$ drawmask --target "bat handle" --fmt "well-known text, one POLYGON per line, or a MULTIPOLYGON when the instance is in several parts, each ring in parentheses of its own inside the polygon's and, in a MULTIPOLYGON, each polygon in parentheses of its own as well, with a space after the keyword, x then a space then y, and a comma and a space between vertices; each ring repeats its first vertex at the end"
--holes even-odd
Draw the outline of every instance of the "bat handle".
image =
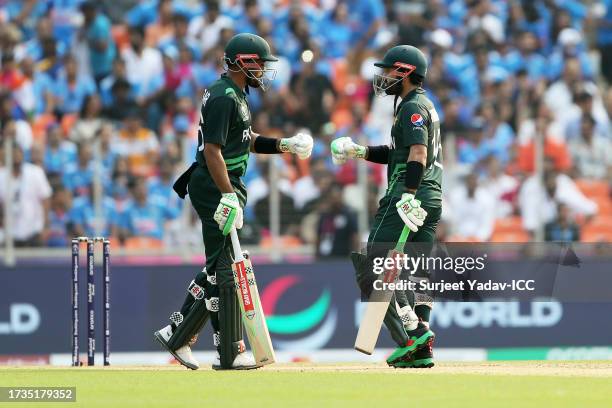
POLYGON ((410 231, 410 229, 406 226, 404 226, 401 234, 396 246, 396 250, 400 252, 403 252, 405 244, 406 244, 410 231))
POLYGON ((230 236, 231 238, 234 255, 234 258, 235 262, 239 262, 243 260, 244 260, 236 228, 232 228, 230 232, 230 236))

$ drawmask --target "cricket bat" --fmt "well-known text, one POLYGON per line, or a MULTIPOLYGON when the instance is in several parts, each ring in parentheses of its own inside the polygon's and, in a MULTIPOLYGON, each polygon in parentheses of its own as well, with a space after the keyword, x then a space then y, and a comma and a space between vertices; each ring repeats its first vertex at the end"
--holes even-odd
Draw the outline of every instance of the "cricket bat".
MULTIPOLYGON (((386 313, 393 295, 394 291, 386 289, 387 290, 373 290, 368 300, 365 312, 362 317, 354 347, 356 350, 368 355, 371 355, 376 345, 383 322, 386 313)), ((406 242, 410 231, 405 225, 395 248, 388 253, 387 257, 393 258, 398 254, 402 254, 406 242)), ((394 267, 386 270, 377 278, 385 283, 394 283, 398 278, 401 271, 395 264, 394 267)))
POLYGON ((262 308, 251 261, 243 256, 236 229, 234 227, 230 232, 234 255, 234 262, 232 266, 234 280, 238 298, 242 314, 243 322, 257 365, 271 364, 275 362, 275 355, 273 347, 262 308))

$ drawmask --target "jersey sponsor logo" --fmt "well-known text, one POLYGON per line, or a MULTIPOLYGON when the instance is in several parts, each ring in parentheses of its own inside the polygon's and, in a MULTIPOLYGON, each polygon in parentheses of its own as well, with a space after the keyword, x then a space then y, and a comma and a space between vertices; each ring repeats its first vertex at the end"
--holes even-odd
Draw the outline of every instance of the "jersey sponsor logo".
POLYGON ((242 117, 245 122, 248 122, 250 118, 250 115, 248 107, 245 103, 240 103, 239 106, 239 110, 242 117))
POLYGON ((251 127, 247 128, 249 129, 244 129, 242 135, 242 142, 249 141, 250 143, 251 137, 251 127))
POLYGON ((424 123, 424 118, 418 113, 413 113, 410 119, 413 125, 418 126, 422 126, 424 123))

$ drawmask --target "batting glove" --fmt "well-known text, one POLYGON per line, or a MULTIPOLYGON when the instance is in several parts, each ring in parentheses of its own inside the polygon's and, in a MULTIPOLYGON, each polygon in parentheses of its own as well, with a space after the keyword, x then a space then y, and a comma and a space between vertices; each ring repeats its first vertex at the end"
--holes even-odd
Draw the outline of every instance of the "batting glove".
POLYGON ((305 133, 297 133, 296 135, 290 138, 283 138, 280 142, 279 147, 282 152, 289 152, 297 155, 301 159, 305 159, 310 157, 313 147, 313 139, 309 134, 305 133))
POLYGON ((220 231, 222 230, 223 235, 228 235, 232 229, 232 228, 241 229, 243 225, 243 211, 241 207, 236 193, 223 193, 218 206, 214 214, 213 219, 218 223, 220 231))
POLYGON ((360 158, 365 158, 367 150, 365 146, 354 143, 350 137, 342 137, 337 139, 333 140, 330 147, 334 164, 341 165, 345 163, 347 159, 360 158))
POLYGON ((401 198, 396 204, 397 211, 403 221, 412 232, 417 232, 420 226, 422 226, 427 215, 427 212, 421 208, 421 204, 419 200, 415 199, 414 194, 404 193, 401 198))

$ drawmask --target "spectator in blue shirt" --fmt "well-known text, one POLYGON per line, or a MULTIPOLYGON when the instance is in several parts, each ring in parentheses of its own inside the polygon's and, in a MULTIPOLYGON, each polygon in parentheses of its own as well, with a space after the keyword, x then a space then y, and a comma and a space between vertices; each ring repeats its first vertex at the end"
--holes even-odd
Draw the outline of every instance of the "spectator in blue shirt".
POLYGON ((16 58, 21 59, 27 57, 31 57, 34 61, 38 61, 43 58, 43 48, 42 44, 44 39, 50 39, 54 41, 56 45, 56 54, 61 57, 65 54, 66 48, 66 44, 55 39, 53 33, 53 26, 50 17, 44 16, 37 22, 36 36, 23 44, 16 52, 16 58))
POLYGON ((566 28, 559 33, 557 45, 547 61, 548 70, 547 74, 550 81, 554 81, 560 78, 566 59, 571 58, 577 58, 580 63, 582 72, 585 78, 592 79, 594 73, 590 58, 583 46, 582 41, 582 36, 579 31, 573 28, 566 28))
POLYGON ((145 26, 150 24, 156 21, 157 17, 157 0, 142 0, 127 12, 126 17, 126 22, 131 26, 145 26))
POLYGON ((62 186, 56 186, 53 191, 50 201, 50 207, 48 219, 48 233, 46 237, 46 246, 53 247, 65 247, 69 241, 69 236, 73 234, 72 221, 70 218, 71 198, 70 192, 62 186))
POLYGON ((87 42, 89 49, 91 69, 97 84, 105 77, 111 73, 112 67, 112 63, 116 55, 116 50, 111 31, 112 26, 110 20, 104 15, 98 12, 96 4, 90 1, 86 1, 81 5, 81 9, 84 19, 84 23, 83 30, 81 34, 87 42))
POLYGON ((485 126, 484 132, 488 141, 489 153, 493 155, 503 164, 508 163, 511 146, 514 141, 514 132, 508 123, 505 122, 501 116, 502 113, 496 104, 488 103, 481 107, 481 114, 484 120, 485 126))
POLYGON ((385 16, 385 12, 383 4, 381 0, 346 0, 349 14, 348 18, 349 24, 352 31, 352 43, 358 48, 365 46, 373 46, 375 37, 383 22, 385 16))
POLYGON ((74 236, 95 236, 99 234, 106 237, 113 236, 117 236, 116 231, 117 213, 115 203, 112 198, 105 196, 102 197, 101 219, 97 221, 95 206, 91 194, 74 198, 72 208, 69 213, 69 222, 74 232, 74 236))
POLYGON ((173 16, 174 35, 171 37, 160 42, 159 47, 162 51, 167 47, 172 47, 179 49, 182 47, 187 47, 191 53, 193 60, 200 60, 201 56, 201 52, 198 44, 192 39, 187 36, 188 35, 189 19, 183 14, 178 13, 173 16))
POLYGON ((65 58, 63 71, 61 71, 55 83, 54 89, 54 93, 56 97, 56 109, 63 114, 80 112, 82 107, 83 102, 87 96, 96 92, 96 87, 94 81, 89 77, 78 74, 78 70, 77 61, 74 57, 69 55, 65 58))
POLYGON ((75 21, 78 21, 79 7, 85 0, 46 0, 49 5, 50 15, 53 21, 53 35, 58 41, 58 43, 65 47, 70 46, 71 40, 75 31, 75 21))
POLYGON ((158 203, 163 206, 172 207, 176 207, 180 204, 177 196, 173 190, 172 185, 173 187, 175 176, 173 161, 167 156, 162 156, 159 162, 159 175, 149 180, 148 187, 149 196, 151 200, 158 203))
POLYGON ((325 27, 325 43, 323 49, 327 58, 343 58, 347 55, 351 45, 351 39, 352 33, 348 23, 348 7, 346 3, 340 3, 332 12, 328 21, 325 27))
POLYGON ((94 173, 94 164, 92 161, 92 147, 90 143, 83 142, 79 144, 77 149, 78 153, 78 160, 65 168, 63 179, 63 183, 66 188, 71 191, 74 196, 88 196, 91 192, 94 173))
POLYGON ((472 129, 467 133, 467 138, 460 140, 458 144, 458 159, 460 163, 465 164, 473 165, 477 164, 484 159, 490 154, 490 146, 484 135, 484 125, 481 120, 475 120, 472 125, 472 129))
POLYGON ((76 146, 72 142, 65 140, 62 129, 58 124, 54 123, 47 128, 46 146, 44 156, 44 167, 47 173, 52 173, 63 174, 66 168, 75 167, 77 162, 77 151, 76 146))
POLYGON ((573 220, 568 207, 564 204, 559 203, 557 206, 557 211, 558 215, 556 219, 545 225, 545 241, 560 242, 572 242, 580 240, 580 230, 578 226, 573 220))
POLYGON ((163 205, 156 200, 151 198, 148 193, 146 179, 144 178, 136 178, 131 188, 133 199, 123 218, 122 226, 127 236, 132 237, 147 237, 162 240, 164 233, 164 225, 166 221, 176 218, 179 214, 179 208, 163 205))
POLYGON ((22 60, 20 65, 22 72, 32 83, 33 92, 35 100, 34 111, 35 115, 41 114, 53 110, 53 83, 50 77, 46 74, 35 69, 34 61, 31 58, 27 57, 22 60))

